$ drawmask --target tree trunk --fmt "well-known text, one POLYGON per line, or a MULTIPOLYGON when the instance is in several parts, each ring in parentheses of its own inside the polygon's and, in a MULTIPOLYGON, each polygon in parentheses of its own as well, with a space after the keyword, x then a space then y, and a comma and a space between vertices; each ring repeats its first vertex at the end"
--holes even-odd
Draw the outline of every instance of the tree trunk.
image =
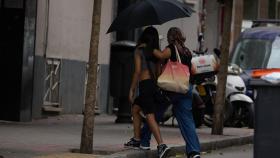
POLYGON ((92 19, 92 28, 90 46, 88 69, 88 74, 86 90, 85 106, 84 115, 83 126, 82 131, 80 148, 80 152, 83 153, 91 154, 93 151, 93 141, 94 119, 95 110, 96 98, 96 93, 97 73, 97 69, 98 49, 99 39, 100 27, 101 5, 101 0, 94 0, 94 7, 92 19))
POLYGON ((243 1, 245 0, 234 0, 233 13, 233 32, 232 36, 233 35, 230 46, 230 51, 231 51, 235 43, 239 37, 242 29, 243 13, 243 9, 244 11, 243 6, 244 8, 243 1))
POLYGON ((224 1, 225 9, 224 26, 222 38, 221 55, 221 64, 220 69, 218 75, 217 94, 216 96, 214 110, 213 121, 212 134, 216 134, 221 135, 223 134, 223 121, 224 121, 223 117, 225 100, 225 89, 227 77, 227 71, 228 63, 229 51, 230 39, 231 25, 233 0, 226 0, 224 1))
POLYGON ((258 19, 267 19, 268 17, 269 2, 269 0, 258 0, 258 19))

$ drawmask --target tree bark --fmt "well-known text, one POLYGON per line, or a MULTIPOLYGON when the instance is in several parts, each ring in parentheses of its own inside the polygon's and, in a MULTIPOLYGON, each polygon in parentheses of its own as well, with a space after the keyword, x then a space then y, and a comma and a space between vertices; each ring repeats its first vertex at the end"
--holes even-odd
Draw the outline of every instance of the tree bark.
POLYGON ((99 39, 100 27, 101 5, 102 0, 94 0, 94 7, 92 19, 92 28, 90 46, 89 57, 88 70, 88 74, 86 90, 85 106, 84 115, 83 126, 82 131, 80 148, 80 152, 83 153, 91 154, 93 151, 93 141, 94 119, 95 110, 96 98, 96 93, 97 73, 97 69, 98 49, 99 39))
POLYGON ((267 19, 268 17, 269 2, 269 0, 258 0, 258 19, 267 19))
POLYGON ((225 89, 227 78, 227 74, 228 60, 229 54, 230 38, 231 26, 232 12, 233 0, 226 0, 224 1, 225 9, 224 26, 222 38, 221 55, 221 63, 220 69, 218 75, 217 94, 216 96, 214 110, 213 121, 212 134, 222 135, 223 133, 223 121, 224 121, 223 117, 225 101, 225 89))
POLYGON ((244 8, 243 2, 245 0, 234 0, 233 13, 233 34, 232 34, 233 36, 231 40, 230 51, 231 51, 235 43, 239 37, 242 29, 243 13, 243 9, 244 11, 243 6, 244 8))

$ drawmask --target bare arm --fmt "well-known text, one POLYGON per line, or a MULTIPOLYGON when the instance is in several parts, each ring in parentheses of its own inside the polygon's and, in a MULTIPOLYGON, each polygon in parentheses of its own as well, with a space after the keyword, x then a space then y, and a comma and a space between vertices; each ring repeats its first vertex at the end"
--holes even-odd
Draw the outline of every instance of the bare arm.
POLYGON ((141 57, 138 51, 140 50, 136 50, 134 58, 135 68, 131 84, 129 94, 129 100, 132 104, 135 96, 135 92, 137 87, 138 80, 139 82, 139 77, 141 73, 141 57))
POLYGON ((153 53, 155 57, 157 57, 159 59, 166 59, 170 58, 171 54, 171 52, 170 48, 166 48, 162 51, 158 50, 159 49, 154 49, 153 53))

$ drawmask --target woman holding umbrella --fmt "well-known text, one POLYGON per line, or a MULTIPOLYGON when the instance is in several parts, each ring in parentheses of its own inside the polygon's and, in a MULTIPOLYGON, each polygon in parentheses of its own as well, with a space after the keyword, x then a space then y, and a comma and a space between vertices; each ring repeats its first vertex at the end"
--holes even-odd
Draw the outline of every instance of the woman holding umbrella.
POLYGON ((129 100, 132 104, 132 111, 134 131, 134 137, 130 139, 130 141, 124 144, 127 147, 140 147, 140 131, 142 118, 139 111, 143 111, 146 117, 146 121, 158 144, 157 148, 158 150, 158 154, 159 158, 165 158, 169 153, 170 149, 163 142, 160 131, 159 127, 155 118, 156 107, 156 103, 154 97, 153 97, 156 91, 156 82, 152 78, 149 66, 155 73, 158 61, 159 60, 154 57, 153 52, 155 49, 159 50, 159 35, 157 31, 154 27, 147 27, 142 34, 138 42, 135 52, 135 71, 133 75, 132 81, 129 93, 129 100), (134 99, 137 87, 139 81, 139 95, 134 99))

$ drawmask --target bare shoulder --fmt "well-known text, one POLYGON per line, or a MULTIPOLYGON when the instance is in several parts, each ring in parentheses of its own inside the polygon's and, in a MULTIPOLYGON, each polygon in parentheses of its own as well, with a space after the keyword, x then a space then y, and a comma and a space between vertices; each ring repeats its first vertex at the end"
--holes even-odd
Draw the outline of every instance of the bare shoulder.
POLYGON ((136 55, 137 54, 140 54, 146 46, 146 44, 141 44, 137 46, 135 50, 136 55))
POLYGON ((147 44, 143 43, 138 46, 139 48, 143 48, 147 46, 145 45, 147 44))

